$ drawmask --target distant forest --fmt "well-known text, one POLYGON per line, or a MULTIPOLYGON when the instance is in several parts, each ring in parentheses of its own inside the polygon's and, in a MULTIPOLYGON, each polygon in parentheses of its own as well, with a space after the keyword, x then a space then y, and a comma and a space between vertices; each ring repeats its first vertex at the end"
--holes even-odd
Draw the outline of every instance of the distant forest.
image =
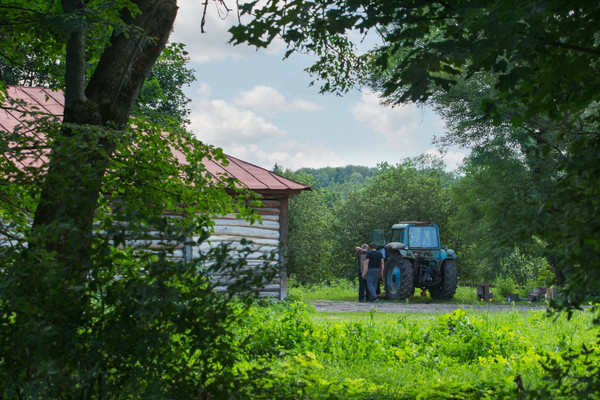
POLYGON ((295 172, 310 174, 315 178, 316 182, 315 187, 324 188, 332 186, 348 184, 362 186, 370 179, 377 175, 378 169, 374 167, 370 167, 353 165, 349 165, 342 167, 327 167, 315 169, 316 168, 303 168, 295 172))

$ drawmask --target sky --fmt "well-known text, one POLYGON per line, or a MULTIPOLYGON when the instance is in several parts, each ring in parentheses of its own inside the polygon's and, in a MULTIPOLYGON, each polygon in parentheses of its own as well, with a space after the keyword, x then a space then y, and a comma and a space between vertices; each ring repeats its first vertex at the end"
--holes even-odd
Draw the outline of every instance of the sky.
MULTIPOLYGON (((406 158, 426 153, 441 155, 432 142, 433 137, 443 135, 444 123, 432 110, 414 105, 382 106, 376 93, 365 90, 354 90, 342 96, 319 93, 319 84, 309 85, 313 79, 305 70, 315 59, 307 55, 295 54, 283 61, 285 46, 277 42, 270 48, 257 50, 246 45, 234 46, 227 43, 230 37, 226 29, 238 21, 236 15, 217 8, 214 2, 210 2, 206 18, 205 33, 201 33, 202 0, 180 0, 178 14, 170 41, 185 43, 197 81, 184 90, 191 100, 190 130, 202 141, 222 148, 225 153, 270 170, 276 164, 286 169, 296 170, 303 167, 318 168, 329 166, 361 165, 373 167, 384 161, 393 165, 400 163, 406 158)), ((466 150, 449 149, 442 157, 449 171, 455 169, 466 155, 466 150)))

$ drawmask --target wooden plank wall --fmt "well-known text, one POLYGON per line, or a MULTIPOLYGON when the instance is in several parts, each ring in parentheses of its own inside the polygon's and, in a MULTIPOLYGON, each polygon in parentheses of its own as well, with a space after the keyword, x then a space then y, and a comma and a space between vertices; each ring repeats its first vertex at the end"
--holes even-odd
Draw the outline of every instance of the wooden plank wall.
MULTIPOLYGON (((283 200, 275 199, 262 200, 262 206, 256 209, 258 213, 262 218, 262 223, 256 224, 251 224, 247 221, 237 218, 232 214, 225 215, 214 219, 214 231, 206 242, 187 251, 190 256, 194 257, 214 246, 224 243, 229 243, 233 251, 240 250, 243 246, 239 243, 243 239, 250 241, 256 246, 256 250, 246 258, 248 268, 260 268, 268 258, 268 254, 274 252, 276 256, 275 266, 281 271, 276 275, 272 281, 260 289, 260 297, 275 297, 282 300, 287 294, 287 278, 282 266, 284 256, 280 252, 280 244, 282 240, 281 233, 282 225, 280 220, 282 203, 287 204, 287 197, 283 200)), ((222 276, 215 276, 221 283, 226 284, 226 278, 222 276)), ((193 237, 195 243, 199 237, 193 237)))

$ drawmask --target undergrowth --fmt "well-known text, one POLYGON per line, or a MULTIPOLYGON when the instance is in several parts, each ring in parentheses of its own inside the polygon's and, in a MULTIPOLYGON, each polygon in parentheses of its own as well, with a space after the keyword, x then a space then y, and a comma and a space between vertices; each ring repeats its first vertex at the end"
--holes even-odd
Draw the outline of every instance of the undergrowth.
MULTIPOLYGON (((252 398, 277 399, 493 399, 534 398, 543 394, 549 398, 560 398, 560 386, 552 387, 547 369, 562 360, 572 348, 576 352, 587 346, 598 362, 600 348, 597 343, 598 327, 593 324, 590 312, 578 312, 568 321, 565 316, 549 317, 543 311, 495 313, 458 310, 452 313, 426 318, 410 315, 386 315, 377 319, 373 313, 364 320, 315 318, 303 302, 291 302, 265 307, 254 307, 240 326, 237 334, 238 348, 243 349, 242 361, 238 365, 239 374, 253 380, 246 394, 252 398)), ((571 368, 584 374, 589 365, 589 354, 587 363, 572 360, 571 368)))

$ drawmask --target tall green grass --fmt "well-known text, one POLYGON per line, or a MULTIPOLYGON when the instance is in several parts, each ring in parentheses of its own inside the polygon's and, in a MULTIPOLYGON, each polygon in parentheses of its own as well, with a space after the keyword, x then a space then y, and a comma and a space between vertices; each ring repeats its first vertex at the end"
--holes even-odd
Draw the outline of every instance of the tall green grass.
POLYGON ((597 344, 598 327, 593 324, 591 312, 576 312, 569 321, 564 315, 549 317, 543 311, 494 313, 459 310, 440 316, 396 315, 373 312, 359 319, 355 316, 336 315, 335 319, 320 317, 302 302, 253 308, 239 329, 237 338, 244 355, 239 367, 241 373, 259 370, 264 373, 254 378, 260 388, 255 394, 257 398, 304 399, 463 399, 533 398, 540 393, 550 393, 550 398, 558 394, 558 390, 547 386, 545 364, 560 359, 568 348, 582 349, 585 344, 597 354, 600 350, 597 344))

